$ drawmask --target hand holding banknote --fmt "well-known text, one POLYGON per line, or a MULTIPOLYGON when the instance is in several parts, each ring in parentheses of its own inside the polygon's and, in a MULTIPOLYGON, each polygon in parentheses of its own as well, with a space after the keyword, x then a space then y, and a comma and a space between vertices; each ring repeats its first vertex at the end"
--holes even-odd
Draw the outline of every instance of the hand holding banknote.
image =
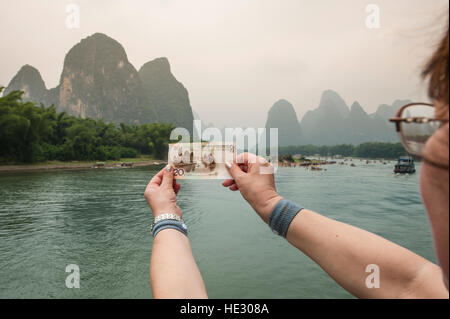
POLYGON ((274 179, 273 168, 271 171, 271 164, 262 158, 250 153, 243 153, 238 156, 236 162, 227 163, 228 170, 233 179, 226 180, 221 184, 225 187, 229 187, 233 191, 239 190, 242 195, 265 222, 267 223, 270 215, 275 205, 283 198, 277 193, 274 179))
POLYGON ((181 217, 181 211, 176 204, 176 194, 180 190, 180 185, 176 183, 175 179, 226 179, 223 183, 223 187, 228 187, 233 191, 239 190, 243 196, 266 223, 275 205, 283 198, 276 191, 273 168, 265 159, 249 153, 243 153, 236 157, 236 148, 234 144, 226 143, 177 143, 169 145, 168 159, 170 171, 164 169, 157 174, 148 185, 146 192, 146 198, 155 215, 173 211, 177 211, 181 217))
POLYGON ((181 185, 177 183, 174 178, 174 168, 170 165, 168 165, 157 173, 151 180, 147 186, 144 195, 148 204, 153 212, 154 217, 166 213, 174 213, 182 217, 181 209, 178 207, 176 197, 181 187, 181 185))

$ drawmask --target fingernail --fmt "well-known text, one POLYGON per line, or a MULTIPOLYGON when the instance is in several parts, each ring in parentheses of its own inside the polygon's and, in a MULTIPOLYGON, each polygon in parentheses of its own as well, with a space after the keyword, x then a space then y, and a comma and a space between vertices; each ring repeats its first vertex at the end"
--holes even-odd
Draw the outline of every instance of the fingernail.
POLYGON ((227 161, 226 163, 225 161, 225 165, 229 168, 233 167, 232 166, 232 164, 231 163, 227 161))
POLYGON ((169 172, 170 172, 172 168, 170 164, 169 163, 166 167, 166 171, 169 172))

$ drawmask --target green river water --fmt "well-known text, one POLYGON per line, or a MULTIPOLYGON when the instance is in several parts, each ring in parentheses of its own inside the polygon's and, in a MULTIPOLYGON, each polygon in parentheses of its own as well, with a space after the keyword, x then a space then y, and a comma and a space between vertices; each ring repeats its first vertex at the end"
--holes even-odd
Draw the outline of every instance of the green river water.
MULTIPOLYGON (((0 173, 0 298, 152 298, 149 281, 149 260, 153 239, 148 231, 153 217, 142 195, 146 185, 158 168, 148 168, 0 173), (80 269, 80 289, 70 289, 65 286, 66 268, 70 264, 77 264, 80 269)), ((189 233, 193 251, 211 298, 352 298, 339 286, 317 265, 307 257, 271 232, 239 194, 223 188, 220 181, 195 181, 181 181, 182 187, 178 199, 189 233)), ((392 172, 394 164, 367 164, 363 161, 353 160, 357 167, 346 165, 329 165, 326 172, 309 171, 303 168, 280 168, 276 176, 278 190, 282 196, 329 217, 366 229, 406 247, 430 260, 435 261, 430 229, 419 193, 418 174, 397 176, 392 172)))

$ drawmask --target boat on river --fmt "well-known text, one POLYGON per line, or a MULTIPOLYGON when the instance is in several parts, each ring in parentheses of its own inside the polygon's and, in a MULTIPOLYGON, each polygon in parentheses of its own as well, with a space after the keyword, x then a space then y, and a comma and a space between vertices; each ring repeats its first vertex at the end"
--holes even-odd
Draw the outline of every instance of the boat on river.
POLYGON ((416 172, 414 161, 413 157, 407 156, 402 156, 404 157, 399 157, 397 163, 394 168, 394 172, 396 173, 403 174, 408 173, 406 174, 411 174, 416 172))

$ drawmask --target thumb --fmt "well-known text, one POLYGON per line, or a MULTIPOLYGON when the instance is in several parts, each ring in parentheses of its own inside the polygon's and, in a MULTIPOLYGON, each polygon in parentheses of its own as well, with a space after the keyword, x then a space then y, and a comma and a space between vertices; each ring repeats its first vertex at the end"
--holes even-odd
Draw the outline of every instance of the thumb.
POLYGON ((168 164, 164 170, 163 178, 162 181, 161 186, 165 188, 173 188, 174 173, 174 169, 171 164, 168 164))
POLYGON ((226 162, 225 165, 228 171, 232 177, 235 181, 239 179, 246 174, 240 167, 240 166, 235 163, 226 162))

